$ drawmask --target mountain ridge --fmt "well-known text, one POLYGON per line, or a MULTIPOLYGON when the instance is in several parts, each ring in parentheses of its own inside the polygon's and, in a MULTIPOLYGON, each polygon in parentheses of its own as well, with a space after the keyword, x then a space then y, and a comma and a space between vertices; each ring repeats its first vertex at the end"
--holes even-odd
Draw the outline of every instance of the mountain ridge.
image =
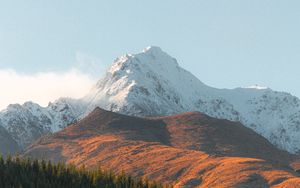
POLYGON ((231 120, 240 122, 266 138, 273 144, 280 148, 288 151, 292 153, 299 153, 300 149, 300 100, 296 97, 284 92, 280 92, 274 91, 268 88, 247 88, 225 89, 217 89, 206 85, 189 72, 180 67, 176 59, 172 57, 158 47, 149 47, 142 52, 137 54, 128 54, 117 58, 102 77, 86 96, 79 100, 71 99, 60 99, 45 108, 39 107, 35 105, 28 105, 43 113, 32 113, 29 106, 17 106, 18 110, 13 110, 9 108, 0 113, 0 125, 6 129, 18 143, 23 148, 40 136, 57 131, 85 116, 97 106, 112 111, 141 117, 150 116, 162 116, 175 114, 190 111, 198 111, 207 114, 212 117, 231 120))
POLYGON ((207 114, 213 117, 231 120, 240 122, 254 130, 265 137, 278 147, 293 153, 297 153, 300 146, 300 100, 296 97, 284 92, 280 92, 274 91, 268 88, 261 88, 257 89, 253 88, 219 89, 209 87, 199 80, 189 72, 179 67, 177 61, 159 48, 153 48, 156 50, 143 52, 135 55, 126 55, 114 62, 107 74, 100 80, 94 89, 89 95, 94 97, 89 108, 92 109, 97 106, 114 111, 126 114, 140 116, 160 116, 189 111, 199 111, 207 114))

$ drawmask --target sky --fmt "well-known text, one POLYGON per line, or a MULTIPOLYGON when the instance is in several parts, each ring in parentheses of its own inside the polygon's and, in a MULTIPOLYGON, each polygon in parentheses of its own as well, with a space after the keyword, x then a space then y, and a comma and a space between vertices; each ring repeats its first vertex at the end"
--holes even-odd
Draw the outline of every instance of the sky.
POLYGON ((181 67, 191 72, 203 82, 211 86, 219 88, 226 88, 245 87, 253 85, 267 86, 275 90, 284 91, 300 97, 300 89, 298 81, 300 80, 300 0, 253 0, 249 1, 231 0, 169 0, 159 1, 129 0, 123 1, 109 0, 105 1, 97 0, 78 1, 55 0, 43 1, 32 0, 22 1, 11 0, 0 2, 0 109, 11 103, 22 103, 29 100, 45 105, 61 96, 68 96, 77 98, 83 96, 104 72, 114 59, 126 53, 137 53, 146 47, 152 45, 159 46, 166 52, 177 59, 181 67))

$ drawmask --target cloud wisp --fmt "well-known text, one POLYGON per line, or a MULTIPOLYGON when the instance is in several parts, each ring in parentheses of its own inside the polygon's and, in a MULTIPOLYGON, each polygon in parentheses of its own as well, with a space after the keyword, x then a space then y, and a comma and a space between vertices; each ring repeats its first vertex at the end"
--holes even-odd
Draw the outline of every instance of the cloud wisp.
POLYGON ((59 73, 60 72, 43 72, 32 74, 25 74, 19 73, 14 70, 10 69, 0 69, 0 110, 4 109, 7 105, 11 104, 18 103, 22 104, 27 101, 32 101, 37 103, 45 107, 50 101, 54 101, 60 97, 66 97, 79 98, 85 95, 89 91, 96 80, 88 74, 83 72, 76 69, 72 69, 68 71, 59 73))

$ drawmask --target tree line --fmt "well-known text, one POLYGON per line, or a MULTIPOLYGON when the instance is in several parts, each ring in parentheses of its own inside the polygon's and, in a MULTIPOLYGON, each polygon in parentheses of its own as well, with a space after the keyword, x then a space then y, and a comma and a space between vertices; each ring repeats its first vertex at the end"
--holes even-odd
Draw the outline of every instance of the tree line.
POLYGON ((54 164, 49 161, 24 159, 17 157, 13 158, 9 156, 5 159, 0 156, 0 187, 3 188, 169 188, 170 186, 147 181, 140 178, 134 178, 125 174, 126 173, 115 174, 110 171, 106 171, 101 169, 91 171, 86 169, 85 166, 78 168, 72 165, 66 165, 63 163, 54 164))

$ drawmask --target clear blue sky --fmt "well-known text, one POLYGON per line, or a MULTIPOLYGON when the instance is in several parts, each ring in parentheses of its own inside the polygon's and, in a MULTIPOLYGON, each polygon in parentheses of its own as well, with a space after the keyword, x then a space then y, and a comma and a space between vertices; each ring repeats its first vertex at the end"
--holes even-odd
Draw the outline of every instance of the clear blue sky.
POLYGON ((184 0, 153 0, 149 1, 137 0, 116 1, 112 0, 103 1, 97 0, 77 1, 56 0, 42 1, 34 0, 19 1, 0 1, 0 69, 12 69, 18 72, 26 74, 49 71, 65 71, 73 67, 78 53, 99 59, 99 66, 108 65, 117 57, 125 53, 135 53, 150 45, 160 46, 164 50, 177 59, 182 67, 190 71, 206 84, 221 88, 231 88, 257 84, 270 87, 276 90, 287 91, 299 97, 300 93, 299 83, 300 79, 300 0, 253 0, 249 1, 233 0, 184 0))

